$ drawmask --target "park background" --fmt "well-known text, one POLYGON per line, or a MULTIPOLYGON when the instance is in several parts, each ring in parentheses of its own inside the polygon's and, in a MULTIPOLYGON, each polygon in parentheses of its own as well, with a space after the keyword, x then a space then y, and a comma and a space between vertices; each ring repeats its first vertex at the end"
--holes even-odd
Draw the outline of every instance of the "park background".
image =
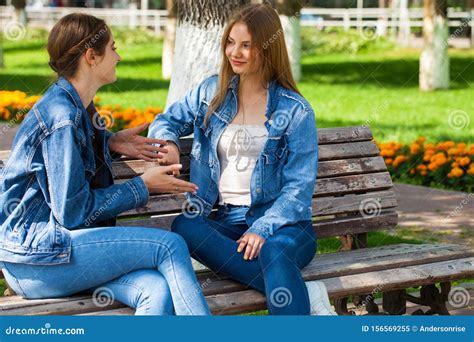
MULTIPOLYGON (((311 104, 316 114, 318 128, 363 125, 369 125, 396 185, 400 206, 400 228, 395 232, 369 234, 369 245, 397 243, 448 242, 474 246, 474 225, 472 192, 474 185, 474 133, 472 126, 474 115, 474 48, 473 27, 474 1, 407 0, 274 1, 284 24, 287 43, 299 89, 311 104)), ((74 11, 80 11, 104 18, 112 27, 121 61, 117 69, 118 81, 101 89, 95 101, 109 129, 114 131, 152 121, 169 103, 206 76, 213 67, 197 59, 212 60, 216 47, 198 49, 203 37, 195 37, 181 24, 191 17, 194 24, 209 31, 205 37, 214 37, 215 33, 198 14, 197 2, 181 1, 186 7, 173 6, 173 1, 97 1, 33 1, 3 0, 0 4, 0 25, 2 29, 0 52, 0 150, 9 150, 18 125, 34 103, 54 80, 45 47, 48 31, 61 16, 74 11), (189 69, 194 62, 201 71, 189 76, 189 69)), ((340 242, 334 238, 321 242, 318 253, 340 249, 340 242)), ((215 0, 216 13, 225 13, 226 8, 246 1, 225 1, 215 0)), ((470 288, 471 280, 458 282, 470 288)), ((472 302, 466 310, 472 314, 472 302)))

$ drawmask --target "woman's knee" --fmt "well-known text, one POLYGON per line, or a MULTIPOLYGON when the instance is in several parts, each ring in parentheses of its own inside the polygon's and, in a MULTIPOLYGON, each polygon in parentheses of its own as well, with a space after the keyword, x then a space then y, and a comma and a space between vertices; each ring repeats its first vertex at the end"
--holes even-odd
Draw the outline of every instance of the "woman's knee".
POLYGON ((148 269, 135 271, 125 275, 101 287, 102 291, 105 288, 118 300, 132 307, 136 308, 136 315, 170 315, 174 312, 171 294, 167 281, 159 271, 148 269))
POLYGON ((268 238, 263 245, 261 250, 259 254, 259 259, 264 263, 268 263, 273 262, 278 259, 284 257, 285 259, 290 258, 293 256, 298 246, 295 240, 287 236, 283 236, 275 235, 268 238))
POLYGON ((202 216, 194 217, 188 217, 182 213, 174 220, 171 227, 171 231, 177 234, 182 237, 186 241, 188 245, 199 239, 202 235, 198 227, 202 222, 202 216))

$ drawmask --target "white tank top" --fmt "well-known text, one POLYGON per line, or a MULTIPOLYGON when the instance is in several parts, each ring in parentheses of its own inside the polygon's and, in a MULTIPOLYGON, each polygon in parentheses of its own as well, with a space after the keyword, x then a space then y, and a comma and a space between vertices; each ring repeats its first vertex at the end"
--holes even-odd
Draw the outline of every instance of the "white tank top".
POLYGON ((268 131, 264 125, 251 125, 229 124, 222 134, 217 147, 218 156, 221 167, 221 171, 219 185, 219 204, 250 205, 251 201, 250 192, 250 183, 252 174, 262 149, 267 139, 268 131))

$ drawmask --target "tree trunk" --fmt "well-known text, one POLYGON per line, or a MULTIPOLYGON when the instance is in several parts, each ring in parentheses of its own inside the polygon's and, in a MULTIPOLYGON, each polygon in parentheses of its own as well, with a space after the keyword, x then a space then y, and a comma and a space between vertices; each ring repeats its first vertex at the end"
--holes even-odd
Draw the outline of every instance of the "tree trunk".
POLYGON ((406 47, 409 45, 410 33, 409 12, 408 11, 408 0, 400 0, 400 5, 399 28, 398 41, 401 46, 406 47))
POLYGON ((167 107, 184 96, 187 92, 208 76, 218 73, 221 59, 220 50, 220 40, 226 22, 234 11, 249 2, 248 0, 196 0, 191 2, 184 0, 177 0, 177 15, 178 25, 176 31, 175 51, 173 60, 172 75, 166 106, 167 107))
MULTIPOLYGON (((384 15, 380 15, 377 21, 376 32, 377 36, 386 36, 387 32, 388 17, 384 15)), ((386 0, 378 0, 378 5, 379 9, 384 10, 386 7, 386 0)))
POLYGON ((174 52, 176 33, 176 11, 175 0, 166 0, 166 6, 168 14, 166 23, 164 41, 163 45, 162 60, 162 75, 164 79, 169 80, 171 79, 172 69, 173 64, 174 52))
POLYGON ((3 48, 4 47, 0 46, 0 68, 4 68, 4 63, 3 52, 3 48))
POLYGON ((420 59, 420 74, 419 83, 421 91, 429 91, 437 89, 445 89, 449 87, 449 68, 448 45, 448 33, 449 35, 447 20, 447 0, 424 0, 424 16, 423 27, 424 47, 420 59))
MULTIPOLYGON (((301 34, 300 15, 301 9, 304 4, 304 2, 296 0, 267 0, 278 12, 281 20, 290 61, 293 75, 294 78, 297 82, 301 80, 301 34)), ((262 1, 251 1, 261 3, 262 1)))

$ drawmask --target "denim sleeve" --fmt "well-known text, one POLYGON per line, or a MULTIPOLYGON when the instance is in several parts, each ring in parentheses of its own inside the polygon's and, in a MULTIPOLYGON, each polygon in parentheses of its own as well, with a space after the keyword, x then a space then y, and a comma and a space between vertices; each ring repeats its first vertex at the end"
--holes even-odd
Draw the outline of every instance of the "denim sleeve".
POLYGON ((97 222, 115 217, 121 212, 143 206, 147 203, 149 195, 148 191, 141 177, 136 177, 126 182, 99 189, 91 189, 89 183, 85 177, 85 170, 81 155, 80 146, 77 134, 77 128, 71 123, 56 129, 43 140, 41 145, 48 183, 48 190, 51 202, 51 208, 54 216, 58 223, 70 230, 84 225, 88 226, 92 222, 97 222), (62 150, 58 154, 58 148, 62 150))
MULTIPOLYGON (((109 142, 110 138, 115 134, 106 129, 104 132, 105 146, 108 147, 109 142)), ((122 155, 114 151, 110 150, 110 147, 109 150, 111 157, 113 161, 119 160, 122 156, 122 155)))
POLYGON ((211 77, 202 82, 202 83, 187 93, 183 99, 172 104, 163 114, 157 115, 155 119, 149 127, 148 137, 172 141, 179 147, 179 138, 185 136, 190 135, 194 129, 194 124, 199 108, 200 100, 204 95, 205 89, 213 77, 211 77))
POLYGON ((288 146, 289 151, 287 161, 282 170, 282 188, 278 197, 270 208, 266 210, 265 214, 256 220, 245 233, 255 233, 265 238, 267 238, 272 235, 280 228, 286 225, 291 225, 303 220, 307 219, 308 215, 312 213, 312 197, 316 180, 318 165, 318 145, 315 115, 312 109, 307 108, 301 116, 294 122, 290 126, 288 132, 289 141, 288 146))

